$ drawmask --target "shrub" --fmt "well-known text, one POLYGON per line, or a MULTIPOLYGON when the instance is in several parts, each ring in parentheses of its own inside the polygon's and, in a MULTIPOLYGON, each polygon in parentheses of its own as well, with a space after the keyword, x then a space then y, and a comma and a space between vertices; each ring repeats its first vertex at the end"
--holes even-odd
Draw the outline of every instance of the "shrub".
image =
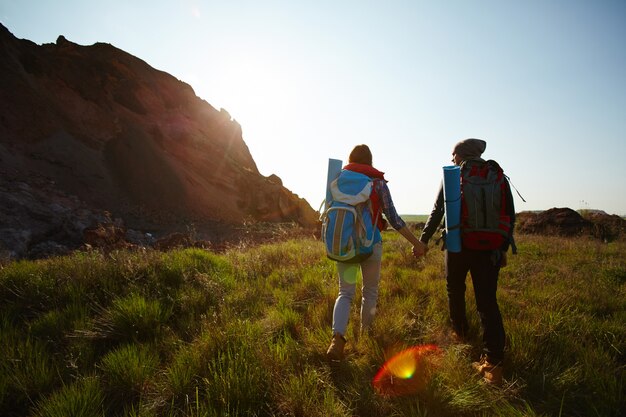
POLYGON ((162 333, 163 328, 166 324, 172 313, 172 308, 164 306, 159 300, 149 300, 138 294, 131 294, 130 296, 114 300, 111 307, 104 311, 97 321, 96 327, 102 336, 111 340, 118 342, 144 342, 156 340, 162 333))
POLYGON ((33 417, 96 417, 105 415, 104 399, 98 379, 94 377, 88 377, 77 381, 69 385, 63 387, 38 403, 33 417))
POLYGON ((125 404, 140 398, 150 380, 157 370, 159 365, 159 358, 149 347, 132 344, 122 346, 110 352, 103 357, 100 366, 104 380, 105 391, 107 395, 108 404, 114 408, 119 408, 125 404))

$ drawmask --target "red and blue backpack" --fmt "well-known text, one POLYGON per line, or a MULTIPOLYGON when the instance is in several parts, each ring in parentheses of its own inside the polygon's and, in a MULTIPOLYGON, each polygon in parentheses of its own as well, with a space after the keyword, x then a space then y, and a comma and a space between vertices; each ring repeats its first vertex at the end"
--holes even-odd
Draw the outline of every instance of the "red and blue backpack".
POLYGON ((321 214, 322 228, 321 238, 325 245, 328 258, 339 262, 356 263, 361 262, 372 254, 375 241, 378 213, 374 214, 372 207, 372 197, 377 194, 373 191, 374 180, 365 174, 344 169, 337 178, 330 185, 332 199, 327 205, 327 209, 321 214))
POLYGON ((461 165, 461 234, 462 244, 464 248, 479 250, 493 250, 500 249, 506 240, 510 238, 511 230, 511 220, 507 203, 507 179, 498 163, 492 160, 487 161, 470 159, 465 161, 461 165))

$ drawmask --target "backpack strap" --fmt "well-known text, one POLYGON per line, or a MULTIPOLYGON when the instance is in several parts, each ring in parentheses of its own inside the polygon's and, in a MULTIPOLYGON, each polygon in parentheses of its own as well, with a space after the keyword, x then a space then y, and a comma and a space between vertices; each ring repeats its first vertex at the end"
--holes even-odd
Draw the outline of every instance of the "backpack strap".
POLYGON ((514 185, 511 181, 509 177, 505 175, 506 178, 510 185, 514 188, 516 192, 523 202, 527 202, 526 201, 514 185))
POLYGON ((320 214, 320 220, 322 220, 322 218, 327 208, 326 205, 326 199, 324 199, 321 203, 318 209, 318 211, 320 214), (321 209, 324 207, 324 210, 321 209))
MULTIPOLYGON (((509 183, 515 190, 516 192, 523 202, 527 202, 526 201, 511 181, 509 176, 503 173, 504 176, 509 183)), ((493 168, 500 170, 503 170, 500 166, 496 161, 492 160, 488 160, 487 163, 488 164, 493 168)))
POLYGON ((511 247, 512 253, 513 255, 517 254, 517 246, 516 246, 513 234, 511 234, 511 236, 509 238, 509 242, 511 247))
POLYGON ((370 197, 370 201, 372 201, 372 208, 371 212, 372 218, 372 223, 381 231, 385 230, 387 225, 386 220, 382 216, 383 208, 382 201, 382 197, 378 192, 377 188, 380 184, 384 184, 383 179, 374 178, 372 181, 372 192, 370 197), (375 193, 375 202, 372 197, 375 193), (374 213, 374 208, 376 208, 376 213, 374 213))

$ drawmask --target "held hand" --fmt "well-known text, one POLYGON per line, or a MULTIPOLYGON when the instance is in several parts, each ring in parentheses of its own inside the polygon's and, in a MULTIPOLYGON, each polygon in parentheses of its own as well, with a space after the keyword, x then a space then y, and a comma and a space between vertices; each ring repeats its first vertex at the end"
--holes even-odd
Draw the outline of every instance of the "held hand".
POLYGON ((425 255, 427 253, 428 249, 427 245, 420 241, 417 245, 413 246, 413 247, 412 251, 415 258, 418 258, 425 255))

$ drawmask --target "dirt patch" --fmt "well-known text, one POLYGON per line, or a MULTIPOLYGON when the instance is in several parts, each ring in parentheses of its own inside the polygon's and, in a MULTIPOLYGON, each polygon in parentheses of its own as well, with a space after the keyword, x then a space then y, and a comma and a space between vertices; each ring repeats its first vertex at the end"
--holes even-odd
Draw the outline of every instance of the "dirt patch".
POLYGON ((589 235, 605 241, 611 241, 626 237, 626 220, 616 215, 610 215, 601 211, 585 211, 582 214, 569 208, 553 208, 542 212, 522 212, 517 214, 516 227, 516 231, 520 233, 566 236, 578 236, 589 235))

